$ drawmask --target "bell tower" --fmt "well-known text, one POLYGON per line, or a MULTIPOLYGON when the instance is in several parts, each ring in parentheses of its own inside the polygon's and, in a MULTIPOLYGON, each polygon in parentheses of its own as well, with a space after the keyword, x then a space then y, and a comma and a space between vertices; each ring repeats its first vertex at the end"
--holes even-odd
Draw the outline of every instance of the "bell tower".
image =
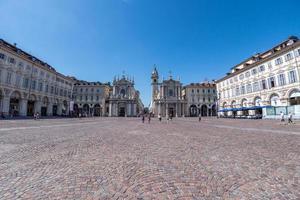
POLYGON ((152 88, 152 102, 154 101, 155 97, 159 91, 158 90, 158 81, 159 77, 156 67, 156 66, 155 64, 153 70, 151 74, 152 84, 151 82, 152 88))

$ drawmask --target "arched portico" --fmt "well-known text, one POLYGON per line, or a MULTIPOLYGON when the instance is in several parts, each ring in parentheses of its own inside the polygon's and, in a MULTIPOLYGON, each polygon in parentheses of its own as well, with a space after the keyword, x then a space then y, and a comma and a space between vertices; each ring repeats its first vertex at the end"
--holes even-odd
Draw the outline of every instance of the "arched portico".
POLYGON ((33 94, 31 94, 28 99, 27 104, 27 116, 32 116, 34 115, 34 111, 36 99, 36 96, 33 94))
POLYGON ((300 105, 300 89, 293 89, 289 94, 289 99, 288 97, 289 105, 293 106, 291 105, 300 105))
POLYGON ((20 107, 21 97, 21 93, 19 91, 16 91, 12 92, 10 96, 9 109, 9 114, 12 116, 18 116, 20 113, 20 107))
POLYGON ((196 105, 191 105, 189 109, 190 117, 196 117, 198 114, 198 110, 196 105))

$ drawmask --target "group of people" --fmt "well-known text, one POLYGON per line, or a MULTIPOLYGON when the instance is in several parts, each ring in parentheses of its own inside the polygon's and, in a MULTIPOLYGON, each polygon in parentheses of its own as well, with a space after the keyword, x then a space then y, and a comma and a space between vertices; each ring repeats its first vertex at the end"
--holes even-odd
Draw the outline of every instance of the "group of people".
MULTIPOLYGON (((290 111, 287 117, 287 121, 288 119, 287 124, 293 124, 294 123, 293 120, 293 115, 290 111)), ((281 122, 285 122, 285 116, 283 112, 281 110, 280 114, 281 118, 281 122)))

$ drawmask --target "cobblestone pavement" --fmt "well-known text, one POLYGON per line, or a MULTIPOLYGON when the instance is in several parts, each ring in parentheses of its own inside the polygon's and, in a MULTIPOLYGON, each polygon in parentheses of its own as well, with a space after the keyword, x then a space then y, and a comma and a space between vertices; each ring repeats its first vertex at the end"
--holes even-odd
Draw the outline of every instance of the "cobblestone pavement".
POLYGON ((154 118, 151 123, 142 124, 139 118, 91 118, 89 119, 61 119, 0 121, 0 199, 137 199, 141 200, 156 199, 287 199, 300 199, 300 122, 293 125, 282 125, 278 121, 217 119, 204 118, 200 123, 195 119, 175 119, 167 124, 164 120, 161 124, 154 118))

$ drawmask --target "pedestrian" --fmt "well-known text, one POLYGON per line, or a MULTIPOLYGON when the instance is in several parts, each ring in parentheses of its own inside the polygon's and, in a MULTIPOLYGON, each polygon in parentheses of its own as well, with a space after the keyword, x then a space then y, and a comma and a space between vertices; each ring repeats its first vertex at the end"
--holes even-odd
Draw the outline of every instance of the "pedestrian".
POLYGON ((37 112, 36 115, 37 120, 38 120, 40 116, 39 117, 39 112, 37 112))
POLYGON ((37 113, 34 113, 34 120, 38 119, 37 118, 37 113))
POLYGON ((281 122, 284 122, 285 121, 284 116, 284 114, 281 110, 280 114, 281 118, 281 122))
POLYGON ((144 123, 145 119, 144 115, 142 115, 142 123, 144 123))
POLYGON ((151 118, 151 114, 149 112, 148 118, 148 122, 150 125, 151 118))
POLYGON ((172 117, 173 117, 171 113, 169 118, 172 122, 172 117))
POLYGON ((199 115, 199 123, 201 120, 201 112, 199 115))
POLYGON ((158 114, 159 123, 160 122, 161 122, 162 119, 161 114, 158 114))
POLYGON ((288 124, 292 124, 293 122, 292 118, 293 116, 291 112, 289 112, 288 119, 288 124))

